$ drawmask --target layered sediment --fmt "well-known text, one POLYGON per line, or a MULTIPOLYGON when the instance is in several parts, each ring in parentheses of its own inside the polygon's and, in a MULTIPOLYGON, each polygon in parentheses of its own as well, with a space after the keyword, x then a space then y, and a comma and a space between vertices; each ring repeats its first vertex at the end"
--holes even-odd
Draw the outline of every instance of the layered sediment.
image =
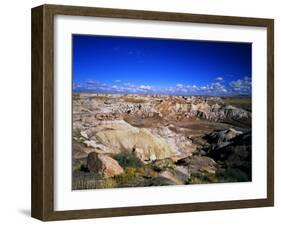
POLYGON ((238 182, 251 180, 251 105, 250 98, 242 97, 199 97, 155 95, 135 95, 80 93, 75 93, 73 97, 73 189, 83 189, 117 187, 153 186, 160 185, 209 183, 216 182, 238 182), (243 98, 243 106, 239 101, 243 98))

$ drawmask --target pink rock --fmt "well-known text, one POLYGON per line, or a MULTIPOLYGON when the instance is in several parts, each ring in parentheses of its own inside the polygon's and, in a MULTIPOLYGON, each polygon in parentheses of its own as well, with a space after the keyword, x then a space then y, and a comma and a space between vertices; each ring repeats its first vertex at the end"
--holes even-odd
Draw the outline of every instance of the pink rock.
POLYGON ((112 158, 108 156, 103 154, 99 154, 94 152, 91 152, 88 156, 87 160, 87 164, 89 171, 94 173, 101 174, 103 177, 107 178, 122 174, 124 172, 123 168, 119 165, 117 161, 112 158))

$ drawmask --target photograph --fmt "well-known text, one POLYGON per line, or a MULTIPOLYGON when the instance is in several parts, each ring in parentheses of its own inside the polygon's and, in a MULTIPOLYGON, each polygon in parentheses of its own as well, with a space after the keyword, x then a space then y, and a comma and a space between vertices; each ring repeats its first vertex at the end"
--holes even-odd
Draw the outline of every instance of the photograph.
POLYGON ((162 38, 72 34, 72 190, 162 186, 174 185, 191 186, 201 184, 252 182, 252 43, 205 40, 172 39, 162 38))

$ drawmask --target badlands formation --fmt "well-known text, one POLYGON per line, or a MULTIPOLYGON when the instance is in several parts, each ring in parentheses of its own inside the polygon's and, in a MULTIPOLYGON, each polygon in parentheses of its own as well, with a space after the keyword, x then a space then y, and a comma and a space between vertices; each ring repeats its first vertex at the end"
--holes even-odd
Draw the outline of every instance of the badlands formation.
POLYGON ((210 97, 188 96, 149 95, 117 94, 73 93, 73 158, 72 162, 73 176, 73 189, 92 189, 99 188, 132 187, 193 184, 228 182, 238 182, 251 181, 251 99, 247 97, 210 97))

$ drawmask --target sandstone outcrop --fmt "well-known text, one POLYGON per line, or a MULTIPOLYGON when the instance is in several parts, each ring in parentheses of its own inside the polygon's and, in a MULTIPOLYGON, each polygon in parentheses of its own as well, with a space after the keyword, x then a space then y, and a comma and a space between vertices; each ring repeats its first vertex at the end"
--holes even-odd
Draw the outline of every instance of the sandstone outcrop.
POLYGON ((121 129, 111 130, 104 130, 96 133, 97 140, 104 145, 112 149, 115 154, 122 151, 130 151, 135 153, 141 160, 146 161, 152 161, 158 159, 162 159, 171 157, 175 154, 172 148, 163 138, 155 136, 146 129, 142 128, 143 129, 139 129, 133 128, 135 129, 125 129, 119 130, 121 129))
POLYGON ((138 128, 134 127, 122 120, 117 120, 113 121, 103 121, 96 125, 96 126, 82 132, 83 136, 83 140, 82 141, 86 147, 92 148, 96 150, 101 153, 112 153, 116 154, 122 152, 132 152, 139 158, 143 161, 152 161, 157 159, 161 159, 173 157, 175 155, 175 151, 171 145, 163 138, 150 132, 148 129, 142 128, 138 128))

